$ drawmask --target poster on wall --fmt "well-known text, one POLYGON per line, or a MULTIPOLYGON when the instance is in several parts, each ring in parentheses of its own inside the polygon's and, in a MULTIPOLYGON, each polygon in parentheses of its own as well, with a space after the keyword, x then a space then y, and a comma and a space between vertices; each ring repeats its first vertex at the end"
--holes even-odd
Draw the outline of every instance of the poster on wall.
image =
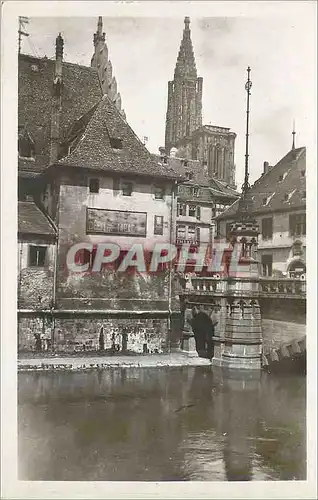
POLYGON ((145 237, 146 235, 147 221, 147 212, 136 212, 113 210, 87 208, 86 229, 86 234, 107 234, 127 236, 138 236, 145 237))

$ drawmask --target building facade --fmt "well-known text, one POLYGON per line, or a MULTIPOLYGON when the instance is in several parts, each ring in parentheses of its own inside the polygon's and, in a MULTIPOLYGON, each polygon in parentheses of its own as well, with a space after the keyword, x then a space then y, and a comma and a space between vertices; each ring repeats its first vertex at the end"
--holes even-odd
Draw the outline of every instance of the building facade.
MULTIPOLYGON (((260 230, 258 241, 258 257, 260 264, 261 275, 266 276, 293 278, 298 277, 305 279, 306 271, 306 151, 304 147, 291 149, 275 166, 270 166, 268 162, 264 162, 264 170, 261 176, 250 189, 249 194, 251 211, 258 223, 260 230)), ((221 237, 226 237, 238 208, 238 202, 235 202, 231 207, 218 217, 218 229, 221 237)))
MULTIPOLYGON (((169 165, 158 165, 127 123, 116 100, 102 87, 99 64, 89 67, 63 62, 63 38, 59 35, 56 41, 56 60, 19 55, 19 127, 18 150, 19 182, 19 254, 18 305, 19 345, 21 349, 39 351, 48 348, 67 352, 97 350, 148 352, 161 352, 169 349, 174 315, 178 313, 178 302, 173 289, 172 269, 167 266, 159 266, 152 274, 148 269, 132 265, 131 272, 121 272, 120 268, 132 247, 142 249, 146 266, 151 262, 154 244, 175 242, 176 185, 182 176, 169 165), (102 245, 114 244, 119 253, 109 266, 103 263, 108 260, 102 245), (68 256, 77 243, 81 246, 72 257, 75 268, 69 266, 68 256), (101 263, 97 272, 94 266, 98 258, 101 263), (76 272, 79 265, 86 271, 76 272)), ((95 48, 100 35, 101 27, 99 22, 95 48)))
POLYGON ((235 189, 235 170, 234 155, 236 134, 228 128, 211 125, 202 125, 202 104, 203 78, 197 76, 197 72, 190 30, 190 19, 185 17, 183 35, 177 59, 173 81, 168 81, 168 95, 165 136, 165 148, 168 155, 172 149, 177 150, 177 157, 198 160, 207 165, 210 178, 215 177, 235 189))
POLYGON ((176 217, 176 238, 175 242, 178 247, 187 244, 194 246, 198 246, 201 244, 212 245, 214 240, 216 224, 216 218, 238 198, 238 193, 225 184, 215 178, 211 178, 206 162, 202 162, 198 160, 188 160, 173 156, 166 156, 162 148, 162 153, 159 155, 153 155, 159 165, 168 165, 178 172, 182 178, 178 183, 176 191, 177 199, 175 219, 176 217))

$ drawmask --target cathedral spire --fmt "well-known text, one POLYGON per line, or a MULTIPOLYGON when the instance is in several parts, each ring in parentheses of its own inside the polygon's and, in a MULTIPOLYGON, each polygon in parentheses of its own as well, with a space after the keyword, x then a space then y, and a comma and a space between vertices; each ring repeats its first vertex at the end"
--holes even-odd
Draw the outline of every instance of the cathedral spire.
POLYGON ((184 17, 184 25, 183 36, 180 47, 177 60, 174 76, 176 77, 186 77, 195 78, 197 77, 197 73, 194 54, 192 42, 191 38, 190 21, 190 17, 184 17))
POLYGON ((202 126, 202 95, 203 81, 201 77, 197 78, 197 72, 193 48, 191 39, 190 22, 190 18, 185 16, 184 23, 183 36, 181 42, 174 73, 174 77, 173 81, 168 82, 168 98, 166 119, 165 146, 168 155, 172 147, 177 147, 180 140, 191 135, 193 131, 202 126))

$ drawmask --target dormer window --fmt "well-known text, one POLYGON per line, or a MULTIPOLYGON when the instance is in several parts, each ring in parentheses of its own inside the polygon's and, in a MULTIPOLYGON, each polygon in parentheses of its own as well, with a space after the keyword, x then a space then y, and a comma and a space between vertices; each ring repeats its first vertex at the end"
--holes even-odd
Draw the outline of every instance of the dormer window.
POLYGON ((122 139, 116 138, 110 138, 111 147, 118 150, 123 149, 123 143, 122 139))
POLYGON ((279 176, 278 181, 281 182, 285 179, 288 173, 289 172, 285 172, 279 176))
POLYGON ((294 189, 293 191, 289 193, 285 193, 284 198, 284 202, 286 202, 290 201, 291 198, 293 194, 294 194, 296 190, 294 189))
POLYGON ((263 198, 262 202, 263 206, 267 206, 271 200, 275 193, 275 192, 273 193, 268 196, 269 197, 263 198))

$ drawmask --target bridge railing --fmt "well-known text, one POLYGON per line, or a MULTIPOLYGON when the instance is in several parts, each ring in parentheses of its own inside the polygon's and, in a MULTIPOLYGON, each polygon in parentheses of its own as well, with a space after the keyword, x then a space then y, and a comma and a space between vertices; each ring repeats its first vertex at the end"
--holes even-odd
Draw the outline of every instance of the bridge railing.
POLYGON ((260 295, 265 296, 269 295, 284 296, 306 296, 306 281, 302 279, 292 278, 268 278, 260 277, 260 295))
MULTIPOLYGON (((251 280, 247 279, 237 278, 188 276, 187 278, 179 278, 179 293, 187 294, 191 294, 195 293, 208 295, 212 293, 218 295, 228 291, 233 288, 227 281, 236 282, 234 287, 238 290, 241 288, 245 288, 244 283, 251 280)), ((301 279, 293 278, 285 278, 259 277, 259 295, 265 297, 275 297, 306 298, 306 281, 301 279)), ((252 287, 254 290, 258 280, 254 278, 252 287)))

